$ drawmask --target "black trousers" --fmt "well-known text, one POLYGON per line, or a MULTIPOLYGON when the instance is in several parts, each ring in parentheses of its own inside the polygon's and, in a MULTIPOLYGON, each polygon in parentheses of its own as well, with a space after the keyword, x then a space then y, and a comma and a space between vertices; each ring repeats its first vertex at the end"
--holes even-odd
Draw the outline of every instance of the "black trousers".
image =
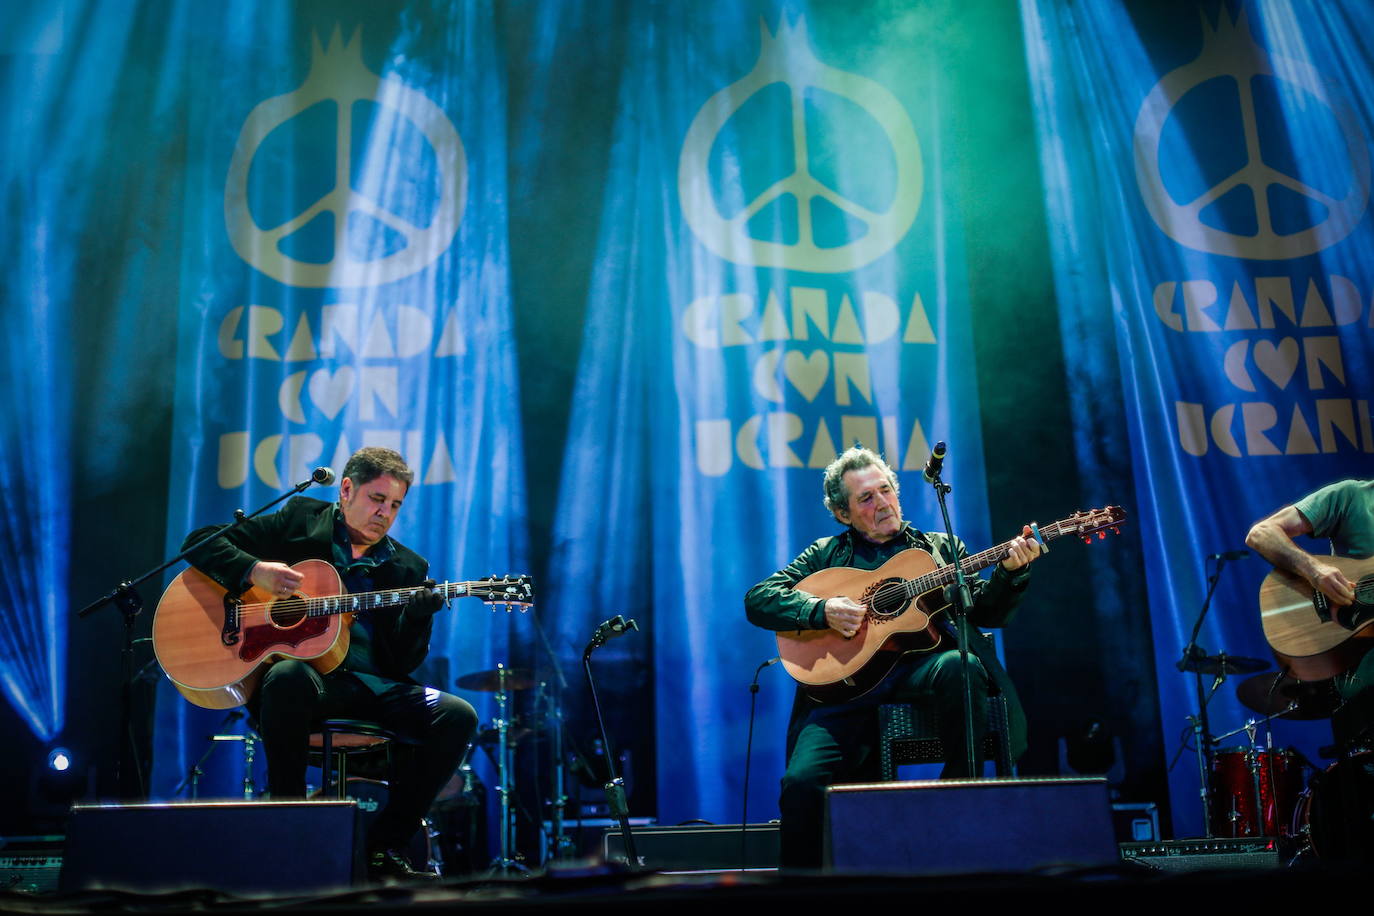
POLYGON ((789 868, 819 868, 822 864, 822 835, 826 786, 878 777, 877 745, 878 741, 877 708, 895 702, 930 703, 939 713, 941 738, 947 757, 941 778, 959 778, 981 773, 983 746, 987 728, 986 707, 989 679, 981 663, 973 654, 968 655, 973 701, 973 728, 978 770, 968 773, 965 745, 962 665, 957 650, 929 653, 901 663, 873 690, 852 702, 816 707, 801 721, 783 779, 780 800, 780 865, 789 868))
POLYGON ((305 663, 292 659, 277 662, 268 669, 253 701, 267 760, 269 794, 276 799, 304 798, 309 735, 323 720, 336 717, 367 719, 419 743, 407 766, 398 768, 389 787, 389 802, 375 823, 368 841, 371 849, 402 848, 412 836, 443 785, 452 776, 476 730, 477 714, 464 699, 430 688, 394 681, 378 694, 353 675, 340 669, 323 676, 305 663))

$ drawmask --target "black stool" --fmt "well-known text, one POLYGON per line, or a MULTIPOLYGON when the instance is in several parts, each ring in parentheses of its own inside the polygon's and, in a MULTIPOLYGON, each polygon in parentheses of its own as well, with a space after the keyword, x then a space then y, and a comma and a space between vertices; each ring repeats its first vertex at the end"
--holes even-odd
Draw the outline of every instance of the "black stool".
POLYGON ((332 793, 338 799, 346 798, 349 758, 380 753, 386 754, 386 770, 390 777, 392 744, 412 744, 415 743, 373 721, 341 718, 324 720, 318 733, 311 733, 309 747, 320 754, 322 775, 321 795, 332 793))
MULTIPOLYGON (((898 766, 906 764, 944 762, 948 756, 940 737, 938 711, 926 706, 907 703, 896 703, 879 706, 879 720, 880 780, 895 781, 898 766)), ((987 698, 987 732, 983 749, 985 758, 993 761, 997 777, 1007 778, 1016 775, 1008 738, 1006 697, 998 694, 987 698)))

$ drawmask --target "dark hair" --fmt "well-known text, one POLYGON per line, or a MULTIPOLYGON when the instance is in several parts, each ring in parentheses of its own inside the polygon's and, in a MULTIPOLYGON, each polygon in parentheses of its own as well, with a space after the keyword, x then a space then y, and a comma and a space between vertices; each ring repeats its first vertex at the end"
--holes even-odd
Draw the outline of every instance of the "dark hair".
POLYGON ((414 480, 414 471, 408 467, 401 455, 395 451, 384 447, 364 447, 355 452, 349 459, 343 471, 343 477, 354 481, 354 485, 363 485, 383 476, 392 476, 404 484, 408 489, 414 480))

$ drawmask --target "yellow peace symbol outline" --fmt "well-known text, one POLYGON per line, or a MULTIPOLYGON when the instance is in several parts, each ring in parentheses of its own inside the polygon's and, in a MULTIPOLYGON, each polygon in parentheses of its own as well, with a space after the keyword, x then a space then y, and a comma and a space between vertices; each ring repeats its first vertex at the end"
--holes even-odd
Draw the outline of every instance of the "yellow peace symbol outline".
POLYGON ((313 288, 367 287, 384 284, 418 272, 433 263, 451 244, 463 216, 466 194, 467 163, 463 142, 445 113, 424 95, 391 76, 382 80, 361 61, 361 43, 356 32, 350 44, 339 47, 336 30, 333 48, 321 49, 316 39, 311 70, 305 81, 294 91, 262 101, 250 112, 238 136, 227 176, 224 206, 227 233, 237 254, 257 270, 289 286, 313 288), (422 228, 389 211, 351 187, 352 102, 370 100, 401 115, 417 127, 434 150, 440 178, 439 204, 429 226, 422 228), (248 206, 248 173, 259 146, 274 128, 325 99, 337 103, 335 175, 333 188, 303 211, 274 228, 259 227, 248 206), (381 258, 360 261, 349 256, 346 249, 347 216, 359 211, 404 237, 407 245, 381 258), (334 214, 334 258, 323 264, 300 261, 282 254, 277 244, 326 210, 334 214))
POLYGON ((1256 260, 1279 260, 1307 256, 1345 239, 1359 223, 1367 206, 1370 188, 1370 157, 1363 134, 1348 107, 1327 92, 1319 73, 1307 63, 1285 57, 1282 78, 1276 74, 1269 53, 1250 42, 1247 54, 1235 53, 1236 45, 1216 42, 1190 63, 1171 71, 1158 81, 1142 104, 1134 129, 1134 163, 1140 194, 1154 222, 1175 242, 1205 253, 1256 260), (1247 158, 1245 166, 1185 204, 1176 204, 1164 187, 1159 152, 1164 124, 1176 104, 1197 85, 1222 74, 1235 79, 1239 93, 1247 158), (1267 75, 1293 83, 1312 94, 1332 111, 1340 126, 1352 167, 1352 183, 1344 199, 1337 199, 1263 163, 1252 84, 1255 75, 1267 75), (1327 219, 1306 229, 1286 234, 1275 232, 1266 191, 1270 184, 1277 184, 1327 207, 1327 219), (1200 212, 1239 185, 1249 186, 1256 211, 1257 233, 1247 237, 1202 224, 1200 212), (1230 64, 1230 70, 1219 70, 1220 63, 1230 64))
POLYGON ((914 126, 899 100, 881 84, 860 75, 830 67, 815 58, 806 39, 804 19, 794 27, 782 26, 776 38, 763 28, 759 59, 747 75, 713 94, 698 112, 685 135, 678 170, 679 199, 686 220, 697 238, 715 254, 737 264, 831 273, 850 271, 870 263, 894 247, 905 235, 915 220, 923 192, 923 167, 920 144, 914 126), (890 208, 881 214, 844 198, 812 176, 809 170, 803 93, 808 84, 848 99, 872 114, 892 144, 897 166, 897 182, 890 208), (795 170, 760 193, 732 218, 720 215, 709 183, 709 155, 715 137, 734 113, 758 91, 777 82, 790 87, 795 170), (787 193, 798 198, 799 241, 792 245, 756 239, 747 234, 747 222, 766 206, 787 193), (846 245, 824 248, 815 244, 810 203, 817 196, 867 225, 868 233, 846 245))

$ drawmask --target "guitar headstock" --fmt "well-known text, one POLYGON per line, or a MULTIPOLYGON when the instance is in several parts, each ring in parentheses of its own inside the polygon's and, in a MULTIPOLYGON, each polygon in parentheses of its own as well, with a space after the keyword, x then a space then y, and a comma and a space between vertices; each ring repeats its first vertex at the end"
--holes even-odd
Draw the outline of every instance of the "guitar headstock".
POLYGON ((1091 543, 1093 539, 1092 535, 1096 533, 1099 540, 1105 538, 1108 530, 1115 534, 1121 533, 1119 527, 1126 517, 1125 510, 1118 505, 1086 510, 1080 510, 1061 522, 1062 530, 1081 538, 1086 543, 1091 543))
POLYGON ((512 576, 508 575, 504 577, 493 576, 472 582, 469 587, 470 594, 493 607, 504 605, 508 611, 515 608, 523 612, 534 604, 534 592, 532 579, 529 575, 512 576))

